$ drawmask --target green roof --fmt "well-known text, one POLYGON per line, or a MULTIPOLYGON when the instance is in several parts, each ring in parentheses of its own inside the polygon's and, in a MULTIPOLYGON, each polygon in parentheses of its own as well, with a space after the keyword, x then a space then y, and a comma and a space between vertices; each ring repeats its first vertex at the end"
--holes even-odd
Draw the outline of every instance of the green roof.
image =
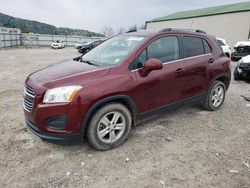
POLYGON ((174 20, 187 18, 191 18, 198 17, 215 15, 229 13, 246 11, 250 11, 250 1, 247 2, 232 4, 225 5, 212 7, 199 9, 186 11, 179 12, 162 17, 154 19, 147 22, 156 22, 161 21, 174 20))

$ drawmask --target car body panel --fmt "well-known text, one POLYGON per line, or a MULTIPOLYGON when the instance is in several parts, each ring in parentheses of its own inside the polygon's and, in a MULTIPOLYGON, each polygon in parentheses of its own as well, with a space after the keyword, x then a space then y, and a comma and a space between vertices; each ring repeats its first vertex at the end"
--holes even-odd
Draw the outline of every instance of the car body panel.
POLYGON ((35 126, 39 131, 35 134, 40 135, 44 133, 67 135, 83 134, 85 129, 88 125, 89 120, 96 109, 108 102, 115 101, 119 101, 130 106, 128 108, 133 115, 133 122, 143 114, 147 114, 153 111, 175 105, 181 106, 192 101, 201 102, 204 98, 214 80, 221 77, 226 78, 230 81, 230 61, 224 54, 219 46, 215 43, 215 39, 212 36, 200 33, 196 34, 189 32, 172 31, 172 32, 155 33, 147 32, 127 33, 128 36, 147 36, 144 42, 134 50, 118 65, 111 67, 99 67, 82 62, 69 60, 40 70, 28 76, 25 83, 28 86, 34 89, 35 93, 34 98, 25 94, 24 98, 30 101, 34 105, 31 111, 24 110, 25 118, 31 128, 35 126), (153 70, 146 76, 142 76, 142 68, 131 68, 137 57, 152 41, 164 36, 176 36, 179 38, 186 34, 205 38, 209 41, 212 48, 212 53, 190 58, 184 58, 183 53, 183 46, 180 45, 181 54, 178 60, 163 63, 162 69, 158 70, 153 70), (43 103, 45 92, 49 89, 69 85, 79 85, 83 87, 77 93, 71 103, 47 104, 43 103), (48 126, 48 118, 63 116, 67 117, 67 125, 64 130, 52 129, 48 126), (210 59, 214 60, 211 63, 210 59))

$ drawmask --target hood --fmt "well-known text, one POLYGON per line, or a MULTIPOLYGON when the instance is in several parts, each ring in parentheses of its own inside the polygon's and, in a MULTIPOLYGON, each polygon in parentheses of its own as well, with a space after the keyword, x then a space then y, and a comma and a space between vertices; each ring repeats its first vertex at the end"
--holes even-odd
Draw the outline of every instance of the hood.
POLYGON ((83 48, 87 48, 91 46, 91 44, 84 44, 80 46, 83 48))
POLYGON ((67 60, 67 61, 62 62, 37 71, 31 74, 28 78, 28 82, 32 85, 38 85, 47 88, 58 87, 73 84, 80 84, 82 85, 85 81, 86 82, 97 79, 104 76, 108 73, 110 68, 102 68, 91 65, 81 62, 71 60, 67 60))
POLYGON ((235 48, 239 47, 240 46, 250 46, 250 41, 240 41, 236 43, 234 47, 235 48))
POLYGON ((241 61, 243 62, 241 63, 250 63, 250 55, 246 55, 248 56, 242 57, 241 61))

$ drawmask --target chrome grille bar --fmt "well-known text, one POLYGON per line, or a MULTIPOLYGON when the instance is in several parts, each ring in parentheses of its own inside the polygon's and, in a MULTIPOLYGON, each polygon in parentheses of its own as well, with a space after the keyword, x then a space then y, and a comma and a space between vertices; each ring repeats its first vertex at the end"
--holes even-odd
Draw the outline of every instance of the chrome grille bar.
POLYGON ((33 98, 35 97, 35 92, 33 88, 27 85, 26 85, 24 89, 25 94, 33 98))
POLYGON ((33 102, 28 100, 29 99, 24 98, 23 105, 23 107, 26 111, 31 112, 33 107, 33 102))

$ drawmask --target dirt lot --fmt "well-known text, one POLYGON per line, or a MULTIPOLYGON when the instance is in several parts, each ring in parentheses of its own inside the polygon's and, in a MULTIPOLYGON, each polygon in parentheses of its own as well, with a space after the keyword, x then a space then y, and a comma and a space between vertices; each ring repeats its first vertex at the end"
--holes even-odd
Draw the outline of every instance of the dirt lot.
POLYGON ((0 187, 120 187, 188 187, 192 188, 197 187, 234 187, 250 188, 250 102, 244 101, 240 95, 250 96, 250 84, 242 81, 237 82, 232 81, 224 106, 218 112, 209 112, 201 110, 198 106, 184 108, 163 114, 156 118, 133 128, 128 140, 119 148, 105 152, 94 151, 87 144, 72 146, 61 146, 42 141, 25 128, 22 106, 23 83, 28 74, 38 69, 66 58, 72 58, 79 54, 72 47, 61 50, 54 50, 47 48, 39 49, 22 49, 0 50, 0 127, 0 187), (129 161, 125 162, 127 157, 129 161))

